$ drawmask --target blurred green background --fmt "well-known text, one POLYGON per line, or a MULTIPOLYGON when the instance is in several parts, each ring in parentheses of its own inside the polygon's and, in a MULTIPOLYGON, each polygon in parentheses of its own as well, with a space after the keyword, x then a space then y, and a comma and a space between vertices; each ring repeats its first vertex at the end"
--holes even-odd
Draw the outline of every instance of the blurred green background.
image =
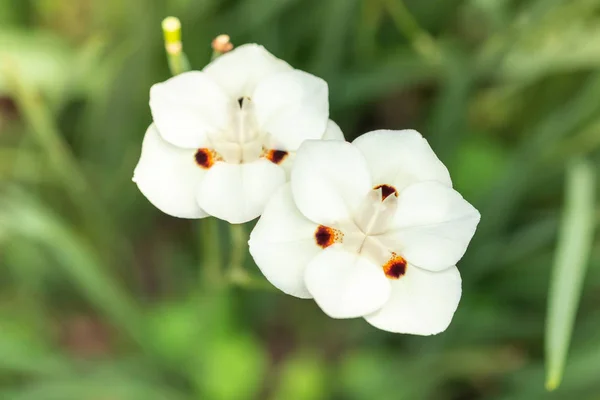
MULTIPOLYGON (((598 206, 578 209, 578 198, 593 199, 593 173, 600 161, 600 0, 127 0, 0 0, 0 399, 17 400, 358 399, 600 399, 600 243, 580 224, 598 225, 598 206), (415 128, 422 132, 449 169, 457 189, 482 212, 482 222, 459 268, 463 278, 463 299, 447 332, 433 337, 396 335, 376 330, 362 320, 331 320, 313 302, 295 299, 270 288, 248 256, 242 272, 228 268, 231 243, 224 224, 217 224, 218 236, 208 235, 214 220, 186 221, 163 215, 145 199, 130 180, 151 118, 147 100, 150 86, 169 77, 159 23, 170 14, 182 19, 184 48, 194 68, 201 69, 211 58, 210 42, 217 34, 228 33, 234 44, 258 42, 283 60, 329 81, 331 114, 350 139, 375 128, 415 128), (563 384, 552 393, 544 390, 544 345, 549 289, 552 283, 557 304, 571 304, 581 291, 567 279, 550 280, 558 242, 563 276, 581 279, 588 264, 563 384), (584 156, 589 179, 580 180, 568 165, 584 156), (205 259, 220 244, 226 253, 220 265, 205 259), (565 203, 574 207, 561 223, 565 203), (560 232, 565 225, 584 236, 560 232), (573 185, 565 185, 565 177, 575 174, 573 185), (586 242, 592 246, 588 261, 586 242)), ((572 308, 554 324, 568 331, 572 308)))

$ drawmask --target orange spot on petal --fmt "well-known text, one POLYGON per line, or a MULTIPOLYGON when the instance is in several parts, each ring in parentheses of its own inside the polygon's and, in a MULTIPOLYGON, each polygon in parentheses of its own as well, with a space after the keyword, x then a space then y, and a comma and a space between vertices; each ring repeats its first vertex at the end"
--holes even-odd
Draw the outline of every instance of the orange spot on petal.
POLYGON ((321 225, 319 225, 314 235, 317 245, 324 249, 330 246, 335 243, 341 243, 343 239, 343 233, 339 230, 321 225))
POLYGON ((267 159, 277 165, 281 163, 288 156, 288 152, 287 151, 279 150, 268 150, 264 155, 267 159))
POLYGON ((220 159, 216 153, 212 150, 207 148, 199 148, 195 154, 195 161, 197 165, 204 169, 209 169, 216 161, 220 159))
POLYGON ((392 256, 390 259, 383 267, 384 272, 386 276, 390 279, 398 279, 406 273, 407 263, 405 259, 399 256, 392 252, 392 256))

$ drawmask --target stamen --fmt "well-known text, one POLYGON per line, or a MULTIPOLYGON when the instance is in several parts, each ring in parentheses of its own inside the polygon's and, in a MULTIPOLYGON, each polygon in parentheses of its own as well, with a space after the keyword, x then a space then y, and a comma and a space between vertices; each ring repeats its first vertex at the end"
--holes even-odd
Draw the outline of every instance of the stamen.
POLYGON ((384 272, 386 276, 390 279, 398 279, 406 274, 407 263, 405 259, 395 253, 392 253, 392 257, 390 259, 383 267, 384 272))
POLYGON ((336 243, 341 243, 343 240, 343 233, 339 230, 324 226, 320 225, 317 229, 314 234, 317 245, 324 249, 336 243))
POLYGON ((243 107, 244 97, 239 97, 237 100, 238 103, 240 108, 242 108, 243 107))

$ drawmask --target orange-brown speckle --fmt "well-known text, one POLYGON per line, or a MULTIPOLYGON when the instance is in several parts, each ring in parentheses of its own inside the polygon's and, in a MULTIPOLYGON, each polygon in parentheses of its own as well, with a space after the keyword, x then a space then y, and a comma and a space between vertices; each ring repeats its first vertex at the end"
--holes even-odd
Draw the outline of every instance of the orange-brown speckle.
POLYGON ((341 243, 343 238, 343 233, 339 230, 324 226, 320 224, 316 230, 314 235, 317 245, 324 249, 330 246, 335 243, 341 243))
POLYGON ((214 163, 216 158, 215 154, 212 150, 205 148, 199 148, 195 154, 195 161, 197 165, 204 169, 209 169, 214 163))
POLYGON ((277 150, 269 150, 265 152, 265 158, 277 165, 281 163, 288 156, 288 152, 287 151, 277 150))
POLYGON ((398 279, 406 273, 407 263, 405 259, 399 256, 392 252, 392 256, 390 259, 383 267, 384 272, 386 276, 390 279, 398 279))
POLYGON ((398 193, 396 189, 393 186, 385 184, 381 184, 376 186, 372 189, 376 190, 381 188, 382 192, 382 201, 386 199, 389 195, 393 194, 397 197, 398 197, 398 193))

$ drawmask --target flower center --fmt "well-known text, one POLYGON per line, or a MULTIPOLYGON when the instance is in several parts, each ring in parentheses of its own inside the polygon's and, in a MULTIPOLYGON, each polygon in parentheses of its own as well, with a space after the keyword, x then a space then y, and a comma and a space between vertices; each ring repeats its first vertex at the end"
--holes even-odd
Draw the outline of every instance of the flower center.
POLYGON ((348 251, 365 256, 381 267, 386 276, 391 279, 398 279, 405 274, 407 264, 405 260, 384 245, 378 236, 384 234, 389 228, 390 223, 396 211, 398 194, 396 189, 389 185, 377 185, 367 195, 355 213, 353 221, 348 221, 340 224, 334 228, 320 225, 314 235, 316 244, 323 248, 327 247, 336 243, 341 243, 348 251))
POLYGON ((245 163, 254 161, 260 158, 263 152, 263 147, 266 141, 267 137, 266 133, 260 131, 255 114, 254 105, 251 99, 247 97, 241 97, 235 102, 233 102, 230 108, 230 118, 228 128, 223 132, 211 138, 215 150, 222 158, 225 162, 232 163, 245 163))
POLYGON ((370 191, 361 204, 355 215, 354 222, 359 230, 366 236, 378 235, 386 231, 397 207, 397 191, 393 186, 387 185, 377 185, 370 191))

